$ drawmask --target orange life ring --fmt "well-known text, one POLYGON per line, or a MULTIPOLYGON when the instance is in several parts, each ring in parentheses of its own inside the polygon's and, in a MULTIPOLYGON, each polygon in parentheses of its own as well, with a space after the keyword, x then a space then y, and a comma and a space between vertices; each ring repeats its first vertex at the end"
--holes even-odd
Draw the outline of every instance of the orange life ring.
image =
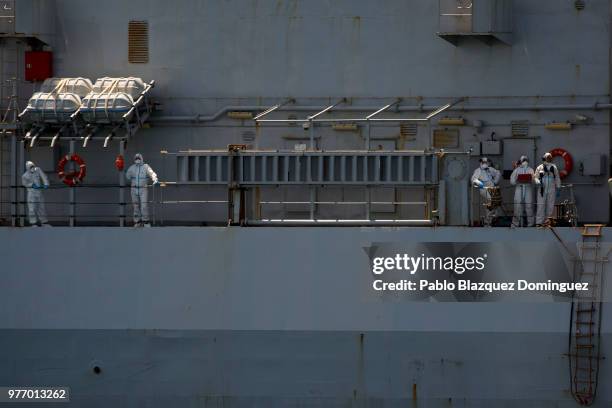
POLYGON ((571 172, 573 168, 573 159, 569 152, 561 148, 555 148, 550 151, 550 153, 553 157, 561 157, 564 161, 564 168, 559 171, 559 175, 561 179, 566 178, 571 172))
POLYGON ((66 184, 69 186, 74 186, 78 184, 83 180, 86 175, 86 165, 84 161, 81 157, 76 154, 66 155, 59 161, 57 170, 59 178, 66 184), (79 167, 78 171, 69 172, 65 172, 65 165, 70 161, 75 162, 79 167))

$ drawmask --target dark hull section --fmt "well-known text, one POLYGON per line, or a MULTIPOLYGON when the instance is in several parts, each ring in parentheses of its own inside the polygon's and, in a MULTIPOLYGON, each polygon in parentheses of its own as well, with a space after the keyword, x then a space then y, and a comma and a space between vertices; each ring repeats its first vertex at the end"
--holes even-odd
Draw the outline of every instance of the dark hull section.
MULTIPOLYGON (((71 386, 75 406, 98 407, 308 407, 312 406, 353 407, 575 407, 569 388, 568 342, 571 304, 561 297, 520 300, 502 299, 482 303, 449 298, 424 301, 373 292, 368 252, 374 248, 413 251, 445 251, 473 246, 488 253, 488 268, 511 278, 524 270, 535 280, 545 280, 551 269, 565 269, 565 250, 574 251, 580 234, 574 229, 558 229, 566 249, 548 229, 387 228, 162 228, 140 229, 99 228, 0 229, 3 284, 0 288, 0 384, 71 386)), ((596 407, 608 406, 612 398, 608 384, 611 373, 609 360, 602 360, 596 407)), ((609 303, 603 304, 602 352, 605 357, 612 346, 609 303)), ((609 251, 608 229, 604 230, 603 253, 609 251)))
MULTIPOLYGON (((1 330, 0 335, 0 383, 22 385, 42 384, 71 385, 73 406, 94 407, 170 407, 407 407, 576 407, 569 392, 568 361, 563 354, 567 347, 567 334, 557 333, 345 332, 286 331, 115 330, 1 330), (93 371, 99 366, 99 375, 93 371)), ((610 391, 603 380, 596 406, 603 407, 610 404, 610 391)), ((604 336, 603 343, 607 350, 612 344, 611 336, 604 336)), ((608 369, 601 372, 605 380, 608 369)))

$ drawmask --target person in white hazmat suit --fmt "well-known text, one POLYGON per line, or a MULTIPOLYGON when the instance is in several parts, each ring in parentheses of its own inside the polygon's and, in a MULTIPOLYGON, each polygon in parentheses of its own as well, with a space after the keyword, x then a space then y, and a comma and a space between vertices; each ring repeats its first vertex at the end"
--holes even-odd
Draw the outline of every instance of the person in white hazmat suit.
POLYGON ((523 216, 526 216, 527 222, 527 226, 531 227, 534 225, 533 202, 533 191, 534 171, 529 165, 527 156, 521 156, 516 168, 513 171, 510 178, 511 185, 516 186, 514 197, 514 213, 512 223, 512 227, 518 227, 523 225, 523 216))
POLYGON ((141 226, 150 227, 149 219, 148 200, 148 180, 151 180, 153 184, 157 184, 158 180, 157 175, 149 165, 144 162, 141 154, 137 153, 134 157, 134 163, 128 169, 126 173, 126 178, 131 184, 131 195, 134 212, 133 211, 134 227, 139 227, 141 226))
POLYGON ((49 186, 49 181, 45 173, 31 161, 26 161, 26 170, 22 177, 22 184, 27 190, 27 201, 29 222, 32 227, 38 227, 38 221, 44 226, 49 226, 45 206, 42 189, 47 189, 49 186))
MULTIPOLYGON (((497 186, 501 177, 501 173, 495 168, 491 167, 491 163, 488 158, 484 157, 480 159, 480 165, 474 172, 471 179, 472 185, 480 190, 481 199, 483 203, 489 203, 491 200, 491 196, 489 188, 497 186)), ((485 225, 490 226, 494 218, 498 216, 500 207, 492 209, 486 208, 485 220, 484 221, 485 225)))
POLYGON ((558 195, 558 190, 561 186, 560 176, 557 166, 551 162, 553 158, 550 153, 546 153, 543 157, 543 163, 536 168, 534 178, 536 186, 537 205, 536 220, 536 225, 541 225, 545 223, 547 219, 553 216, 555 200, 558 195))

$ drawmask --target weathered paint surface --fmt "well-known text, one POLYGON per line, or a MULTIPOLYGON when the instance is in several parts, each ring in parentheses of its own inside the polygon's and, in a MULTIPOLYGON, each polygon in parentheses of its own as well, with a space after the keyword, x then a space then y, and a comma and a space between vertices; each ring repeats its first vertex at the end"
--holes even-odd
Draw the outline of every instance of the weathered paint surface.
MULTIPOLYGON (((530 138, 511 148, 509 139, 502 154, 490 156, 496 166, 506 168, 523 153, 537 162, 544 152, 559 146, 569 151, 575 159, 575 171, 563 182, 575 184, 580 220, 606 222, 609 216, 607 180, 609 159, 604 162, 601 176, 582 176, 579 167, 595 154, 609 158, 609 111, 596 109, 576 110, 503 110, 461 111, 462 106, 518 106, 608 103, 610 94, 609 39, 609 1, 594 0, 578 13, 571 2, 514 0, 512 45, 487 45, 477 39, 465 40, 457 47, 438 37, 438 1, 275 1, 271 0, 185 1, 174 4, 158 0, 104 1, 57 0, 54 50, 55 75, 96 77, 133 75, 157 82, 154 96, 161 105, 157 116, 208 116, 229 105, 270 106, 292 96, 300 106, 313 106, 313 111, 277 112, 270 117, 285 118, 292 113, 301 118, 346 96, 351 106, 365 106, 369 112, 335 112, 325 117, 364 116, 402 96, 402 106, 442 105, 452 98, 466 96, 470 99, 450 114, 463 116, 468 126, 460 127, 457 150, 466 150, 472 143, 488 140, 493 131, 498 139, 511 137, 510 121, 528 120, 530 138), (127 27, 130 19, 148 20, 150 29, 150 63, 128 64, 127 27), (545 123, 575 121, 578 113, 590 118, 587 124, 577 123, 570 132, 544 129, 545 123), (472 126, 480 120, 482 128, 472 126)), ((164 159, 159 150, 225 148, 230 143, 245 143, 263 149, 290 149, 309 138, 300 126, 268 125, 256 129, 252 121, 238 121, 222 116, 217 121, 198 124, 165 124, 155 122, 128 144, 127 158, 139 150, 165 180, 176 180, 176 164, 173 158, 164 159)), ((86 149, 76 149, 88 162, 87 184, 118 183, 113 164, 117 146, 104 150, 97 140, 86 149)), ((402 140, 398 124, 379 124, 372 127, 372 148, 397 149, 423 149, 429 145, 430 135, 427 126, 419 126, 414 140, 402 140)), ((221 204, 168 205, 163 211, 167 220, 224 222, 226 210, 221 204)), ((354 132, 336 132, 327 124, 316 128, 319 149, 363 149, 365 126, 354 132)), ((167 189, 166 200, 222 200, 227 196, 224 190, 183 188, 179 191, 167 189)), ((107 220, 118 214, 116 205, 80 205, 76 211, 81 220, 107 220)), ((319 207, 316 215, 321 218, 363 218, 362 206, 319 207)), ((79 202, 118 203, 115 189, 80 189, 79 202)), ((364 200, 362 191, 338 188, 316 190, 317 200, 364 200)), ((66 221, 68 192, 60 188, 47 194, 49 201, 62 203, 48 206, 57 221, 66 221)), ((28 149, 27 155, 53 174, 57 158, 47 146, 28 149)), ((272 218, 297 218, 308 213, 297 206, 286 208, 267 206, 262 216, 272 218)), ((262 200, 307 200, 308 190, 295 188, 290 195, 280 191, 263 191, 262 200)), ((420 218, 422 212, 402 207, 389 212, 373 210, 375 217, 420 218)), ((34 89, 31 83, 20 88, 21 107, 34 89)), ((402 193, 401 199, 421 200, 421 193, 402 193)), ((513 192, 505 179, 504 198, 510 203, 513 192)), ((381 190, 373 195, 386 202, 393 194, 381 190)), ((418 111, 386 116, 423 116, 418 111)), ((6 167, 9 154, 2 158, 6 167)), ((3 185, 9 184, 5 173, 3 185)), ((5 203, 2 213, 9 213, 5 203)))
MULTIPOLYGON (((0 229, 3 284, 0 288, 0 383, 70 384, 79 406, 129 406, 138 402, 153 406, 169 405, 171 400, 182 406, 270 406, 404 406, 412 401, 414 383, 419 406, 449 406, 572 407, 566 359, 570 304, 566 302, 416 302, 372 294, 367 248, 374 243, 389 242, 400 245, 421 242, 498 242, 508 250, 490 257, 505 256, 499 263, 510 276, 518 268, 532 271, 533 280, 545 279, 548 261, 540 246, 546 242, 563 251, 550 231, 448 228, 154 228, 150 229, 84 228, 15 229, 0 229), (33 255, 23 251, 42 239, 33 255)), ((603 360, 597 406, 606 406, 612 397, 605 386, 610 370, 608 360, 603 360)), ((610 347, 611 320, 604 304, 602 342, 604 356, 610 347)), ((572 229, 559 229, 562 239, 572 251, 579 234, 572 229)))
MULTIPOLYGON (((0 230, 3 283, 0 287, 0 384, 70 384, 78 406, 345 406, 572 407, 566 353, 569 303, 429 303, 389 301, 369 296, 363 246, 376 242, 458 241, 523 243, 507 266, 509 273, 520 265, 541 276, 542 256, 536 244, 554 240, 548 231, 440 229, 154 229, 146 231, 88 228, 70 229, 0 230)), ((605 0, 592 0, 578 13, 571 2, 515 0, 513 45, 491 45, 470 39, 457 48, 437 37, 437 1, 293 0, 163 1, 159 0, 107 1, 57 0, 54 52, 55 75, 96 77, 133 75, 158 82, 154 95, 161 104, 156 116, 210 114, 227 105, 269 106, 291 96, 302 106, 322 106, 346 96, 351 104, 377 108, 403 96, 402 105, 437 105, 459 96, 470 96, 466 106, 589 104, 609 102, 610 4, 605 0), (127 22, 132 19, 150 21, 150 63, 141 65, 127 63, 127 22)), ((550 148, 563 147, 573 154, 578 167, 594 153, 609 157, 609 112, 593 108, 584 110, 506 110, 453 111, 465 117, 468 126, 460 128, 459 150, 490 136, 509 137, 512 120, 528 120, 534 142, 523 147, 535 160, 550 148), (546 122, 574 120, 577 112, 591 119, 567 132, 545 130, 546 122), (471 124, 483 121, 482 133, 471 124)), ((307 137, 301 127, 267 126, 256 129, 252 122, 223 118, 211 123, 168 125, 155 122, 129 143, 127 157, 140 150, 165 181, 176 178, 176 164, 160 155, 160 150, 219 148, 244 141, 245 131, 255 134, 254 148, 289 149, 307 137)), ((577 169, 566 181, 576 183, 582 221, 608 221, 607 162, 602 176, 582 176, 577 169)), ((92 142, 87 149, 76 149, 88 162, 88 184, 116 183, 115 147, 107 150, 92 142)), ((113 204, 78 207, 80 219, 115 218, 117 194, 98 188, 78 190, 78 200, 113 204)), ((383 148, 423 149, 429 143, 428 128, 420 126, 413 141, 398 139, 398 125, 375 125, 371 134, 383 148)), ((328 125, 316 128, 321 149, 357 149, 363 146, 364 129, 354 132, 334 132, 328 125)), ((224 220, 225 208, 188 205, 164 210, 169 220, 224 220)), ((166 199, 224 199, 226 192, 194 188, 166 194, 166 199)), ((25 153, 52 174, 59 153, 41 145, 25 153)), ((609 360, 603 361, 597 405, 610 405, 609 360)), ((361 199, 360 193, 339 188, 317 191, 321 200, 361 199)), ((8 77, 14 48, 23 53, 24 43, 3 42, 3 75, 8 77)), ((340 213, 320 208, 319 216, 359 217, 359 209, 345 209, 340 213)), ((58 188, 46 193, 49 202, 67 202, 68 190, 58 188)), ((609 351, 612 324, 604 312, 602 345, 609 351)), ((497 165, 519 158, 516 151, 505 149, 502 155, 491 157, 497 165)), ((48 204, 55 221, 65 219, 66 204, 48 204)), ((36 87, 29 83, 20 87, 21 107, 36 87)), ((8 159, 4 143, 1 182, 6 187, 8 159)), ((561 235, 569 242, 576 242, 577 232, 566 230, 561 235)), ((264 192, 264 199, 288 198, 287 194, 264 192)), ((296 215, 275 209, 266 216, 296 215)), ((300 191, 290 199, 301 199, 307 191, 300 191)), ((290 112, 282 111, 272 117, 285 118, 290 112)), ((339 111, 328 117, 347 116, 339 111)))

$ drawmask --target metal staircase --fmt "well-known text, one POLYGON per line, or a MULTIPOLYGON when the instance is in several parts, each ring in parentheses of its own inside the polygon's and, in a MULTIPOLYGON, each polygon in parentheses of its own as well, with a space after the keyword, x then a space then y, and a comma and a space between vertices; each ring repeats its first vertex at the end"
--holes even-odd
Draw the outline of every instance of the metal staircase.
POLYGON ((572 300, 569 347, 570 374, 572 395, 580 405, 588 406, 594 402, 598 385, 599 365, 601 358, 600 341, 601 319, 601 290, 604 265, 608 260, 601 255, 601 246, 600 242, 604 225, 598 224, 586 224, 581 231, 582 241, 579 247, 579 253, 574 274, 576 282, 588 283, 589 291, 575 291, 572 300))

